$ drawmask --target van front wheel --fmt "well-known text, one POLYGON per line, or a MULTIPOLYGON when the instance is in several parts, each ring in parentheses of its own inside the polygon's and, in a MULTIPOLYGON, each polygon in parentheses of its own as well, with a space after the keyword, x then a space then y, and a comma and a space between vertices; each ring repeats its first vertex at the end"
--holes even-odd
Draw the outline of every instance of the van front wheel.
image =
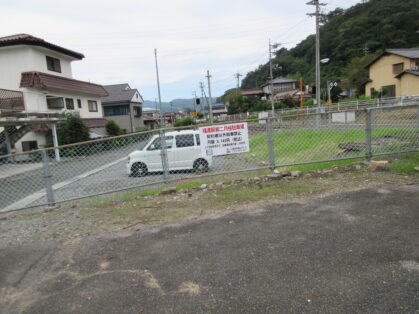
POLYGON ((137 177, 142 177, 146 175, 147 175, 148 171, 147 166, 143 163, 134 163, 131 167, 131 175, 137 177))
POLYGON ((208 172, 209 168, 209 165, 207 161, 203 159, 199 159, 195 161, 193 165, 193 170, 196 172, 202 173, 204 172, 208 172))

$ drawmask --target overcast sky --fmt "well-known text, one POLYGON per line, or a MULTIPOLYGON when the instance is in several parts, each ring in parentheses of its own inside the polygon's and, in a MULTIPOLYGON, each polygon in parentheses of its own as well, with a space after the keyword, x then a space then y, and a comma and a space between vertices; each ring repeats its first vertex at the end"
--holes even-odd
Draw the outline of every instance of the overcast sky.
MULTIPOLYGON (((314 19, 305 15, 314 8, 306 5, 307 0, 215 0, 203 1, 181 0, 76 0, 70 1, 52 0, 0 0, 0 37, 20 33, 28 33, 48 41, 85 54, 86 58, 81 61, 73 62, 73 78, 104 84, 128 83, 139 90, 145 99, 150 100, 157 98, 156 78, 154 64, 154 48, 158 48, 158 55, 163 102, 178 98, 191 98, 194 90, 200 95, 199 82, 205 80, 206 70, 211 70, 213 96, 220 96, 225 90, 236 86, 235 73, 245 74, 268 60, 268 40, 281 43, 289 49, 310 34, 314 33, 314 19)), ((338 7, 346 8, 358 2, 358 0, 327 0, 326 12, 338 7)))

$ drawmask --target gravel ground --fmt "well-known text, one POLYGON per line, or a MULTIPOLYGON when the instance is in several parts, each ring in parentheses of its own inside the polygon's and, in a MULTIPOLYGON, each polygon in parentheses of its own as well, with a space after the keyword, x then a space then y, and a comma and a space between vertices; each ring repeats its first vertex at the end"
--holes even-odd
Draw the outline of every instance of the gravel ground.
MULTIPOLYGON (((146 196, 136 197, 132 200, 109 201, 90 204, 87 200, 64 203, 55 208, 41 207, 0 214, 0 246, 11 245, 35 240, 46 241, 53 239, 66 240, 112 231, 125 230, 133 223, 137 226, 146 225, 173 220, 199 216, 222 214, 245 207, 245 202, 232 198, 220 203, 215 201, 218 196, 217 191, 203 191, 187 190, 181 193, 165 196, 146 196), (165 208, 179 208, 180 213, 158 214, 143 221, 139 217, 143 214, 149 216, 160 207, 165 208), (129 212, 125 213, 127 205, 134 207, 129 212), (204 207, 200 200, 210 199, 204 207), (202 213, 196 208, 203 208, 206 212, 202 213), (125 215, 123 221, 119 220, 121 215, 125 215), (107 215, 110 211, 114 215, 107 215), (141 223, 136 223, 139 218, 141 223)), ((326 171, 319 173, 309 174, 288 183, 294 187, 302 186, 305 190, 300 193, 298 189, 288 192, 284 190, 284 195, 275 198, 267 197, 259 202, 279 201, 281 197, 288 199, 293 198, 298 199, 307 195, 317 194, 322 195, 372 186, 380 186, 386 184, 403 184, 415 182, 415 177, 398 175, 387 172, 372 172, 365 170, 354 172, 343 170, 341 171, 326 171)), ((226 186, 234 193, 235 187, 242 187, 243 182, 239 180, 232 184, 226 186)), ((252 189, 260 189, 264 186, 257 182, 249 187, 249 193, 252 193, 252 189)), ((223 181, 228 181, 231 176, 227 176, 223 181)), ((78 188, 83 188, 81 184, 78 188)))

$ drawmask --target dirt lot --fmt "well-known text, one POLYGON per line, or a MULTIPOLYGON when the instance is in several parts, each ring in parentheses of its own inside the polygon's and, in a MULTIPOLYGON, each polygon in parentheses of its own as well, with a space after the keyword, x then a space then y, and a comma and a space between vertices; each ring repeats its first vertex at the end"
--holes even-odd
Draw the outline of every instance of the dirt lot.
POLYGON ((288 177, 284 179, 265 182, 254 174, 218 178, 203 182, 181 183, 176 194, 160 195, 161 189, 146 191, 135 191, 70 203, 64 203, 52 208, 41 207, 13 212, 0 215, 0 246, 22 244, 34 241, 67 241, 127 230, 137 230, 145 227, 158 228, 161 223, 179 223, 183 220, 195 220, 219 217, 233 211, 258 208, 263 205, 272 203, 297 201, 312 196, 322 197, 344 191, 349 191, 369 187, 376 187, 387 185, 413 184, 418 177, 401 175, 388 172, 371 172, 364 165, 356 171, 354 166, 344 166, 334 170, 314 171, 297 178, 288 177))
POLYGON ((164 196, 154 195, 157 191, 135 192, 64 205, 54 209, 34 209, 0 215, 0 313, 289 313, 359 313, 364 312, 387 313, 414 313, 418 301, 419 261, 417 224, 419 220, 417 205, 419 201, 418 177, 399 175, 388 172, 371 172, 361 166, 350 172, 345 168, 332 171, 316 172, 293 178, 265 181, 259 177, 233 178, 197 188, 205 183, 185 184, 182 191, 164 196))

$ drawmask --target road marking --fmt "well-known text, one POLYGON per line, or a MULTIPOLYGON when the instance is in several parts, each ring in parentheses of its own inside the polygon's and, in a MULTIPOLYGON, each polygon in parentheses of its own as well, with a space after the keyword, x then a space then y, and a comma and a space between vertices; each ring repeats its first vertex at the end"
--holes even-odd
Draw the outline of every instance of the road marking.
MULTIPOLYGON (((121 162, 126 160, 126 156, 115 161, 97 168, 74 177, 62 182, 57 183, 52 186, 52 189, 55 191, 75 182, 104 170, 121 162)), ((36 192, 8 206, 0 210, 0 212, 6 212, 26 207, 34 202, 38 200, 46 195, 46 189, 41 190, 36 192)))

